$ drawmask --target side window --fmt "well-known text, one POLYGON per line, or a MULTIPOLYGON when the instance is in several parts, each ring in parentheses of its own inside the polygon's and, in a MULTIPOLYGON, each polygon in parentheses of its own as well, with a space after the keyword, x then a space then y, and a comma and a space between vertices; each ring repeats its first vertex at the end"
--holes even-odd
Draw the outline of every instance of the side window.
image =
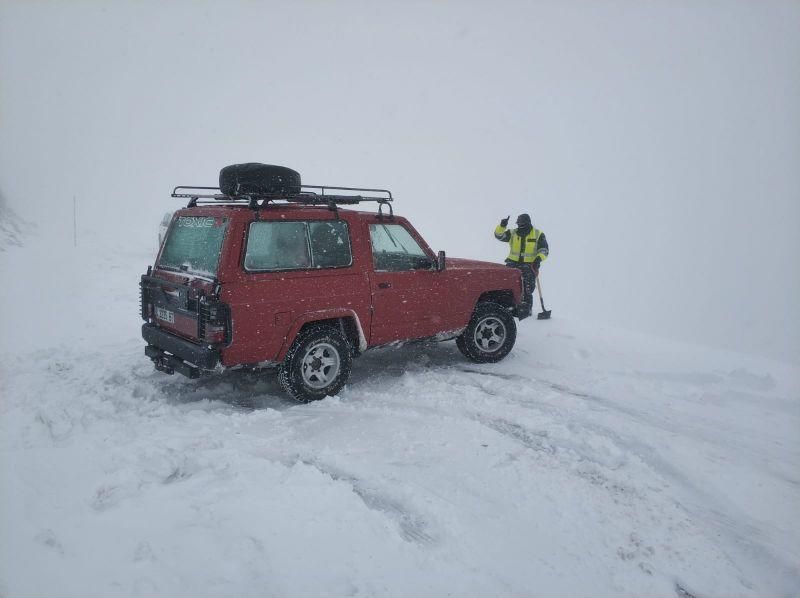
POLYGON ((375 271, 400 271, 420 269, 430 269, 434 264, 417 242, 405 228, 397 224, 370 224, 370 231, 375 271))
POLYGON ((312 267, 319 268, 339 267, 348 266, 352 263, 352 258, 348 227, 345 221, 335 221, 309 222, 309 231, 312 260, 312 267))
POLYGON ((306 222, 251 222, 248 238, 244 264, 246 270, 285 270, 309 268, 311 264, 309 253, 306 222))

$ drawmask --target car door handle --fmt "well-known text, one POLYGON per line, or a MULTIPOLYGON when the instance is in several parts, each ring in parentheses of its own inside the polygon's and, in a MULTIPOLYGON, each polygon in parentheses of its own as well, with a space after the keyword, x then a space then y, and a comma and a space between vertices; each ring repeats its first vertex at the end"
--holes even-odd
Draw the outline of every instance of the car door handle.
POLYGON ((377 284, 379 288, 384 289, 391 288, 391 286, 392 286, 390 282, 381 282, 377 284))

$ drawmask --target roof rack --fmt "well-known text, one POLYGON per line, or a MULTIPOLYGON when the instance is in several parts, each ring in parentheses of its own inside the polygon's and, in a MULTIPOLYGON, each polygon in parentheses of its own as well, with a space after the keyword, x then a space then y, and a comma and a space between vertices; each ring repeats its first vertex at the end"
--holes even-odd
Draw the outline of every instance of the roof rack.
POLYGON ((228 195, 222 194, 219 187, 197 186, 176 186, 171 193, 172 198, 186 198, 190 200, 186 207, 195 207, 201 203, 247 204, 249 208, 254 209, 265 206, 272 202, 281 201, 288 203, 297 203, 305 205, 315 205, 326 206, 333 211, 337 210, 337 205, 354 205, 364 202, 375 202, 379 204, 379 214, 382 215, 382 209, 385 204, 389 210, 389 217, 394 216, 391 204, 393 198, 390 190, 380 189, 330 186, 306 185, 302 184, 298 193, 257 193, 234 195, 228 195), (340 192, 350 192, 344 194, 340 192))

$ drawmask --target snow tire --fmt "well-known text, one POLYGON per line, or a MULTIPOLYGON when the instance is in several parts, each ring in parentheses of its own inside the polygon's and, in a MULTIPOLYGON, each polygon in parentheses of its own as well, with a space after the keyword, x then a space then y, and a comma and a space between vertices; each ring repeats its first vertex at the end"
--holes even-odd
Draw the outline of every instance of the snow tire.
POLYGON ((467 327, 455 341, 462 354, 470 360, 479 363, 489 363, 498 362, 508 355, 515 343, 517 330, 515 320, 509 311, 501 305, 496 303, 487 301, 478 304, 467 327))
POLYGON ((292 345, 278 371, 278 380, 281 386, 291 397, 299 402, 305 403, 338 394, 349 379, 352 363, 352 350, 345 336, 338 329, 328 326, 314 326, 301 331, 292 345))

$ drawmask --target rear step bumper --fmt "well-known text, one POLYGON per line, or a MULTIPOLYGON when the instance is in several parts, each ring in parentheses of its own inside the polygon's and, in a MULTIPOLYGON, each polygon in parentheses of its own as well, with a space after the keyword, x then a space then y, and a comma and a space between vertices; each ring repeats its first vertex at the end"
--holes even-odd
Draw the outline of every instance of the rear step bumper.
POLYGON ((142 327, 142 336, 148 345, 145 349, 145 354, 153 360, 157 369, 170 373, 178 372, 192 378, 199 377, 200 369, 211 370, 215 368, 220 360, 219 352, 214 349, 194 344, 162 330, 155 325, 145 323, 142 327))
POLYGON ((180 359, 161 350, 154 346, 148 345, 145 349, 145 354, 152 359, 156 370, 172 375, 176 372, 180 373, 189 378, 195 379, 200 377, 201 373, 200 369, 180 359))

